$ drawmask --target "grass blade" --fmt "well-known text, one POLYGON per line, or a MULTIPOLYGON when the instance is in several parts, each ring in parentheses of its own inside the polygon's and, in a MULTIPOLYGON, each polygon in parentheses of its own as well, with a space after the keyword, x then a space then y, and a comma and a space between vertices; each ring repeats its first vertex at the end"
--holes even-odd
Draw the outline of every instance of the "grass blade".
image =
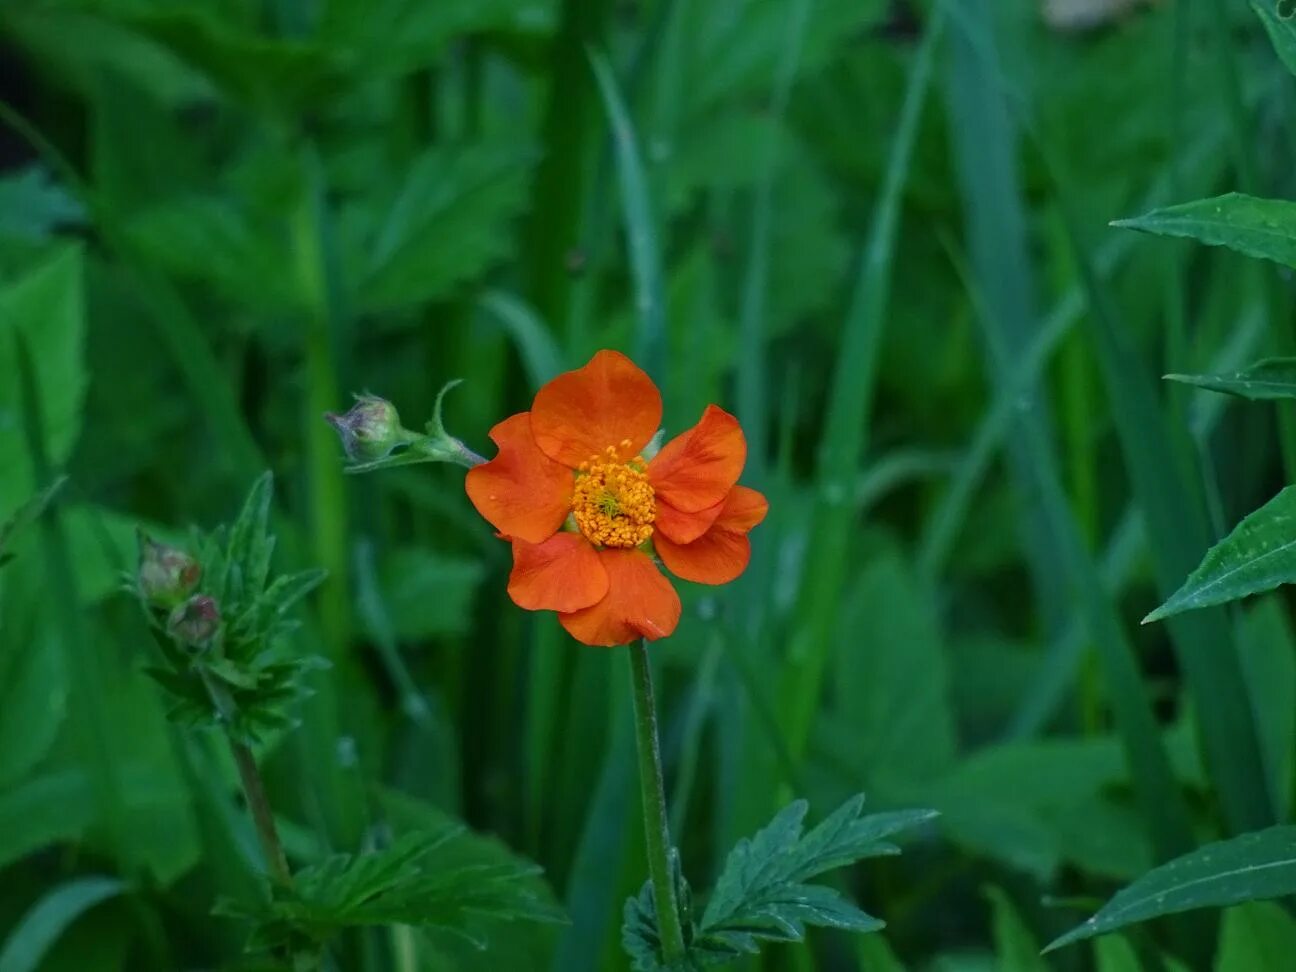
POLYGON ((853 506, 850 499, 864 447, 876 371, 877 351, 889 301, 890 274, 900 213, 900 195, 908 173, 921 113, 931 80, 935 50, 943 31, 945 4, 939 4, 933 12, 912 67, 898 125, 845 327, 817 462, 818 485, 810 544, 815 554, 800 586, 796 616, 805 620, 793 635, 785 676, 784 726, 793 757, 804 751, 821 692, 823 676, 832 647, 830 635, 845 574, 853 506))
POLYGON ((659 246, 649 191, 634 126, 608 61, 602 53, 591 48, 588 54, 612 132, 624 214, 627 247, 635 285, 635 303, 639 327, 636 344, 636 357, 639 364, 661 386, 665 372, 665 324, 664 289, 659 246))
POLYGON ((122 893, 126 886, 119 879, 104 877, 86 877, 65 883, 48 893, 21 918, 8 938, 0 955, 0 972, 36 972, 49 949, 54 945, 65 930, 83 914, 101 902, 122 893))

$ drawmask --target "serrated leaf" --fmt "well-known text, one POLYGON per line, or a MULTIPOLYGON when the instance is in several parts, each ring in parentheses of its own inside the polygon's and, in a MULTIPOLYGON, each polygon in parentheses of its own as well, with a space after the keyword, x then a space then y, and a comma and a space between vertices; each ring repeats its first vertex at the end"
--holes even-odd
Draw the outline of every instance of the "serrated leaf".
POLYGON ((1227 375, 1201 375, 1169 374, 1164 377, 1169 380, 1256 401, 1296 398, 1296 358, 1284 357, 1262 360, 1243 371, 1227 375))
POLYGON ((458 822, 446 820, 437 830, 404 834, 387 848, 360 855, 335 855, 299 871, 290 890, 280 890, 265 910, 252 910, 226 902, 222 910, 254 921, 253 944, 262 948, 301 938, 321 945, 347 927, 402 925, 436 929, 465 937, 484 948, 484 937, 476 928, 481 921, 562 921, 562 914, 545 899, 535 894, 530 882, 539 869, 518 858, 468 863, 455 859, 453 847, 466 831, 458 822))
POLYGON ((368 311, 388 310, 416 304, 445 294, 465 280, 478 275, 507 251, 509 221, 523 210, 531 153, 512 142, 459 149, 435 148, 425 153, 411 166, 402 183, 379 210, 352 208, 342 222, 349 239, 349 270, 361 309, 368 311))
POLYGON ((1239 193, 1230 193, 1222 196, 1199 200, 1156 210, 1140 217, 1114 221, 1111 225, 1163 236, 1192 238, 1208 245, 1225 247, 1250 256, 1271 260, 1288 267, 1296 267, 1296 201, 1263 199, 1239 193))
MULTIPOLYGON (((907 811, 859 817, 865 798, 857 794, 802 838, 801 830, 808 805, 797 800, 780 811, 768 825, 751 838, 740 841, 729 856, 699 925, 691 920, 691 892, 677 869, 676 883, 686 944, 685 970, 726 963, 742 955, 757 953, 764 942, 801 940, 810 925, 865 933, 879 930, 885 924, 857 907, 833 888, 803 883, 806 879, 866 857, 898 852, 881 838, 932 818, 932 811, 907 811)), ((625 903, 622 942, 638 972, 663 972, 653 893, 647 882, 638 896, 625 903)))
POLYGON ((1225 538, 1209 550, 1200 565, 1168 600, 1145 618, 1145 624, 1186 611, 1237 600, 1296 580, 1296 486, 1288 486, 1263 506, 1248 516, 1225 538))
POLYGON ((1278 826, 1207 845, 1152 870, 1122 890, 1086 922, 1052 942, 1045 951, 1051 951, 1074 942, 1162 916, 1205 907, 1222 907, 1249 901, 1275 898, 1296 893, 1296 826, 1278 826))

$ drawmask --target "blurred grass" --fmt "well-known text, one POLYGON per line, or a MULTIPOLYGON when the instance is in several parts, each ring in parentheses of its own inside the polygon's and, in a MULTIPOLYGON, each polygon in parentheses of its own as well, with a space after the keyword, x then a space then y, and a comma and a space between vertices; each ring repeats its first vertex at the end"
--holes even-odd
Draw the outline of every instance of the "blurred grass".
MULTIPOLYGON (((1182 617, 1165 632, 1137 625, 1221 531, 1289 480, 1292 418, 1154 384, 1164 372, 1215 372, 1291 346, 1291 279, 1268 265, 1107 228, 1108 221, 1235 188, 1293 198, 1294 98, 1259 22, 1227 3, 1139 5, 1085 33, 1054 30, 1031 0, 633 0, 210 0, 0 0, 0 523, 60 474, 70 483, 38 528, 17 532, 0 583, 0 951, 35 906, 103 875, 130 889, 67 920, 38 967, 47 971, 244 969, 241 929, 208 913, 216 896, 254 894, 254 843, 221 751, 173 729, 144 677, 147 634, 117 587, 139 524, 173 537, 227 519, 263 468, 283 483, 274 513, 283 569, 322 564, 332 577, 302 621, 300 647, 331 657, 297 732, 266 747, 267 780, 296 864, 331 848, 371 847, 419 816, 452 814, 536 860, 573 923, 557 932, 510 926, 483 955, 401 933, 349 938, 335 957, 344 969, 618 969, 621 904, 645 879, 622 664, 507 603, 508 552, 467 503, 458 471, 434 466, 347 478, 323 412, 344 409, 351 390, 388 396, 417 428, 446 380, 466 379, 446 402, 449 428, 480 452, 492 424, 527 406, 537 386, 605 346, 632 352, 663 387, 668 435, 687 427, 712 400, 741 417, 750 449, 746 479, 771 498, 747 574, 722 590, 680 584, 685 614, 675 637, 654 647, 673 832, 694 888, 708 887, 729 847, 794 792, 820 812, 862 788, 876 808, 935 805, 942 822, 894 859, 851 870, 842 886, 889 923, 885 943, 816 932, 806 952, 776 949, 742 969, 1160 968, 1171 957, 1230 972, 1247 961, 1226 921, 1218 956, 1193 929, 1153 926, 1131 946, 1033 956, 1074 917, 1039 900, 1097 898, 1183 846, 1289 817, 1292 642, 1286 597, 1182 617)), ((1273 914, 1262 933, 1283 941, 1292 920, 1273 914)))

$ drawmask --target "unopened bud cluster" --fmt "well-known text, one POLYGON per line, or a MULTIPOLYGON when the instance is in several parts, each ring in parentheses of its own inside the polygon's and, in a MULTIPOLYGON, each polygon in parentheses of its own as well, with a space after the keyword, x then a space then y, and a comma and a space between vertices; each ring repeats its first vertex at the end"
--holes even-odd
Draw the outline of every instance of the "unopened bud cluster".
POLYGON ((198 561, 182 550, 156 541, 146 535, 140 534, 140 555, 136 579, 139 594, 145 604, 164 625, 167 633, 172 639, 191 647, 201 647, 214 638, 220 627, 221 614, 218 602, 210 596, 195 593, 202 578, 202 568, 198 561))

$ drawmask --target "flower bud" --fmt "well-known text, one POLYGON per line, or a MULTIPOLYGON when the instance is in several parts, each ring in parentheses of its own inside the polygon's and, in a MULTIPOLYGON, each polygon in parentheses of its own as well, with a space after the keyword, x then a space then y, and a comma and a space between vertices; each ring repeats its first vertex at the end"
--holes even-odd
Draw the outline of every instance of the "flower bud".
POLYGON ((221 616, 218 604, 214 598, 206 595, 196 595, 176 607, 170 614, 167 624, 167 631, 170 636, 183 643, 192 646, 199 646, 210 640, 218 631, 221 621, 221 616))
POLYGON ((369 462, 386 457, 395 447, 416 437, 402 428, 397 410, 390 402, 374 396, 362 395, 347 413, 340 415, 329 413, 324 418, 338 431, 347 457, 354 462, 369 462))
POLYGON ((182 550, 155 541, 140 533, 140 553, 137 576, 139 590, 144 599, 154 606, 171 608, 192 593, 201 579, 202 570, 199 563, 182 550))

